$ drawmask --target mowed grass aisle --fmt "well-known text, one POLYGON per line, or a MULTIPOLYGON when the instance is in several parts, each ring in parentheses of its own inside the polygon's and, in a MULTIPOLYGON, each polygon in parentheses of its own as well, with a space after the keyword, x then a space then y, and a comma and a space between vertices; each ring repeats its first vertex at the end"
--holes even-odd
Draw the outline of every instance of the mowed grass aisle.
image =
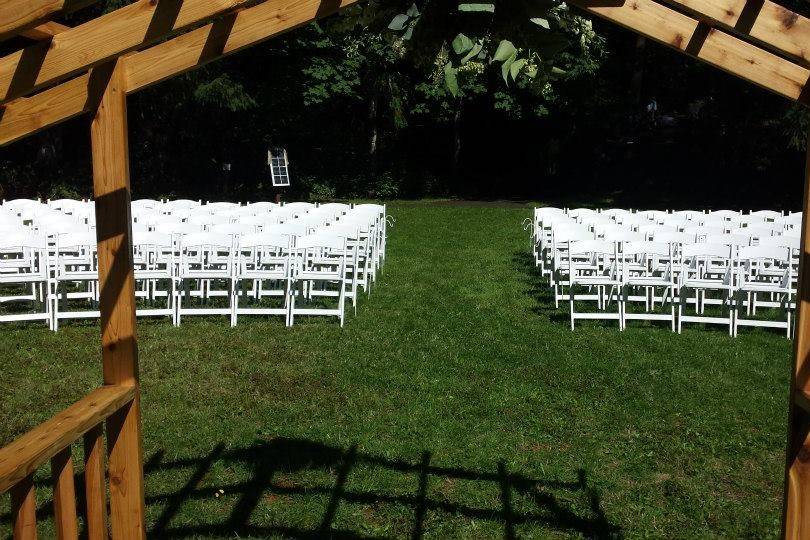
MULTIPOLYGON (((662 327, 636 326, 621 334, 613 327, 586 325, 570 333, 564 311, 555 312, 532 267, 521 222, 531 208, 412 203, 389 206, 398 223, 390 230, 389 255, 382 277, 343 330, 331 321, 304 319, 290 330, 276 320, 244 319, 232 330, 225 319, 184 319, 181 329, 164 322, 140 322, 148 526, 152 537, 539 537, 620 536, 635 537, 778 536, 779 529, 790 343, 778 334, 751 330, 732 340, 722 331, 693 329, 679 336, 662 327)), ((0 442, 5 443, 91 389, 100 379, 97 326, 71 324, 54 334, 35 326, 0 326, 0 442)), ((49 516, 47 468, 40 472, 42 513, 49 516)), ((2 498, 0 535, 8 532, 8 500, 2 498)))

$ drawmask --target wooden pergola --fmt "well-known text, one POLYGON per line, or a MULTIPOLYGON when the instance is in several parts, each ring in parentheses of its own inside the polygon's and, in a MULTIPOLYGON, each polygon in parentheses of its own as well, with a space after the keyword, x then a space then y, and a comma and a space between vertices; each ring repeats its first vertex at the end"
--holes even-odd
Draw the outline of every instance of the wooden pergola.
MULTIPOLYGON (((11 491, 14 538, 36 538, 34 471, 50 460, 52 469, 55 526, 60 538, 78 538, 77 509, 71 446, 82 438, 84 447, 86 526, 88 538, 145 538, 143 465, 131 229, 127 115, 127 95, 335 12, 358 0, 139 0, 71 29, 52 19, 90 4, 96 0, 0 0, 0 40, 23 35, 31 44, 0 59, 0 146, 85 113, 90 114, 94 193, 97 221, 103 373, 103 386, 0 450, 0 493, 11 491)), ((768 0, 570 0, 570 4, 666 45, 787 98, 807 105, 810 79, 810 19, 768 0)), ((784 498, 783 535, 791 539, 810 538, 810 256, 807 214, 810 197, 810 146, 805 189, 794 369, 792 375, 784 498)))

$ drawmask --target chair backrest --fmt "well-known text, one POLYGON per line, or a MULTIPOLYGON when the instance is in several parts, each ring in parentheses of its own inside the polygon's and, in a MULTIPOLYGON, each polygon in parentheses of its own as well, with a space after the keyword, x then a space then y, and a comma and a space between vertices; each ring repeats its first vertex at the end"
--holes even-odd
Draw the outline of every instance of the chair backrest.
POLYGON ((274 225, 268 228, 268 232, 276 234, 299 237, 305 236, 309 233, 305 224, 293 221, 285 223, 274 225))
POLYGON ((292 202, 290 203, 284 203, 282 208, 288 211, 301 211, 306 212, 316 207, 313 203, 301 202, 292 202))
POLYGON ((751 236, 747 234, 710 234, 705 236, 703 242, 711 244, 719 244, 733 246, 749 246, 751 242, 751 236))
POLYGON ((173 221, 161 221, 154 224, 153 228, 155 232, 160 232, 177 235, 180 234, 189 234, 198 233, 203 230, 203 225, 189 223, 171 220, 173 221))
POLYGON ((683 228, 683 232, 691 235, 695 235, 697 240, 700 240, 708 235, 723 234, 725 230, 722 226, 714 226, 698 225, 696 226, 683 228))
POLYGON ((347 204, 341 203, 326 203, 324 204, 320 204, 316 207, 319 209, 323 209, 333 211, 338 211, 342 213, 345 213, 351 210, 351 206, 347 204))
POLYGON ((180 243, 183 249, 196 248, 206 248, 229 249, 233 246, 233 237, 229 234, 221 234, 209 232, 196 232, 181 236, 180 243))
POLYGON ((703 215, 703 212, 696 210, 680 210, 678 211, 674 211, 670 214, 673 216, 683 220, 692 221, 703 215))
POLYGON ((643 254, 661 256, 671 256, 673 251, 671 243, 656 241, 629 241, 622 244, 621 250, 624 255, 627 256, 643 254))
POLYGON ((760 245, 756 246, 751 246, 741 247, 738 252, 738 258, 740 261, 767 260, 777 261, 786 263, 790 261, 790 250, 784 247, 774 246, 767 246, 760 245))
POLYGON ((165 233, 144 231, 133 231, 133 239, 132 237, 133 246, 150 246, 158 248, 172 248, 173 246, 172 234, 165 233))
POLYGON ((0 250, 5 251, 15 249, 24 249, 43 250, 47 248, 47 241, 45 237, 41 235, 37 235, 26 231, 21 231, 17 232, 5 232, 0 235, 0 250))
MULTIPOLYGON (((775 228, 764 223, 760 225, 754 225, 746 227, 739 227, 731 230, 731 234, 738 234, 747 235, 753 238, 761 239, 760 238, 772 236, 775 228)), ((781 231, 781 227, 777 228, 781 231)))
POLYGON ((657 231, 653 234, 653 240, 656 242, 676 243, 689 244, 695 242, 695 235, 684 232, 675 232, 667 230, 663 230, 657 231))
POLYGON ((601 240, 580 240, 578 241, 570 241, 568 244, 568 251, 569 257, 581 255, 594 254, 616 254, 618 249, 616 242, 601 240))
POLYGON ((257 225, 246 223, 224 223, 210 226, 209 231, 213 233, 236 235, 256 233, 257 225))
POLYGON ((645 241, 645 235, 639 232, 626 230, 607 230, 603 236, 603 240, 610 242, 620 242, 645 241))
POLYGON ((552 229, 552 240, 557 243, 573 241, 581 241, 593 239, 595 234, 580 226, 568 227, 570 226, 562 226, 552 229))
POLYGON ((716 217, 720 218, 724 220, 732 220, 737 219, 741 216, 741 212, 732 210, 718 210, 714 211, 710 211, 708 215, 712 217, 716 217))
POLYGON ((722 258, 727 259, 730 263, 733 259, 734 248, 732 245, 705 243, 694 243, 692 244, 685 244, 681 245, 680 252, 683 258, 701 257, 722 258))
POLYGON ((777 211, 769 210, 761 210, 757 211, 752 211, 747 215, 750 216, 762 218, 766 220, 772 221, 782 217, 782 213, 777 211))
POLYGON ((304 237, 299 237, 296 241, 295 249, 300 250, 319 248, 345 250, 346 246, 346 238, 343 236, 331 234, 321 233, 319 234, 314 234, 304 237))
POLYGON ((604 209, 600 211, 601 214, 609 217, 614 218, 621 215, 627 215, 632 213, 630 210, 618 208, 610 208, 608 209, 604 209))
POLYGON ((56 235, 56 240, 57 252, 64 250, 73 250, 77 248, 85 248, 96 249, 97 245, 97 240, 95 234, 91 232, 65 232, 56 235))
POLYGON ((291 242, 291 237, 287 235, 270 232, 260 232, 241 235, 239 238, 238 243, 240 249, 265 248, 269 247, 289 249, 291 242))
POLYGON ((775 236, 759 237, 758 245, 763 246, 769 246, 784 247, 796 250, 800 249, 801 240, 799 236, 785 235, 779 235, 775 236))

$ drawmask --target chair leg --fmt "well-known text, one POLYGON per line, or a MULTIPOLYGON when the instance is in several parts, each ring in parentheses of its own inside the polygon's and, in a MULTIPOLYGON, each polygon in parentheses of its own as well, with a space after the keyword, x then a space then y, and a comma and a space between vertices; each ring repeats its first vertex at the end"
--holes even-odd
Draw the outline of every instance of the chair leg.
MULTIPOLYGON (((573 283, 569 283, 569 304, 570 322, 570 326, 572 332, 575 328, 574 303, 574 287, 573 283)), ((556 289, 555 291, 555 300, 556 298, 556 289)))

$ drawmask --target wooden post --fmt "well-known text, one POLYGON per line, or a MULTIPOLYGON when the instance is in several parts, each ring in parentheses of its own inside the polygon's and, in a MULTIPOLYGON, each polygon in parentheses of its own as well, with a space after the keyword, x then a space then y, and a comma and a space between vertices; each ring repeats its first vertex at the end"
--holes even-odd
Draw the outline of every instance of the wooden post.
POLYGON ((137 348, 133 264, 132 258, 130 189, 126 97, 126 85, 120 59, 105 66, 104 78, 98 83, 107 84, 93 117, 91 128, 93 174, 97 229, 103 369, 104 384, 128 385, 136 387, 134 400, 107 420, 111 534, 113 538, 145 538, 143 469, 137 348))
POLYGON ((12 487, 11 492, 12 513, 13 527, 13 538, 16 540, 37 540, 36 508, 36 497, 35 488, 33 482, 33 477, 29 475, 12 487))
POLYGON ((51 460, 53 491, 54 519, 57 538, 61 540, 78 540, 78 530, 76 504, 76 495, 74 481, 74 475, 71 452, 71 447, 69 446, 54 456, 51 460))
POLYGON ((799 540, 810 538, 810 399, 810 310, 810 235, 808 215, 810 208, 810 135, 809 133, 804 188, 800 262, 794 347, 794 362, 791 380, 788 427, 788 435, 783 514, 783 537, 788 540, 799 540))
POLYGON ((86 512, 85 518, 87 530, 87 536, 89 540, 106 540, 108 536, 106 511, 107 507, 105 476, 103 428, 100 424, 84 435, 84 469, 86 512))

